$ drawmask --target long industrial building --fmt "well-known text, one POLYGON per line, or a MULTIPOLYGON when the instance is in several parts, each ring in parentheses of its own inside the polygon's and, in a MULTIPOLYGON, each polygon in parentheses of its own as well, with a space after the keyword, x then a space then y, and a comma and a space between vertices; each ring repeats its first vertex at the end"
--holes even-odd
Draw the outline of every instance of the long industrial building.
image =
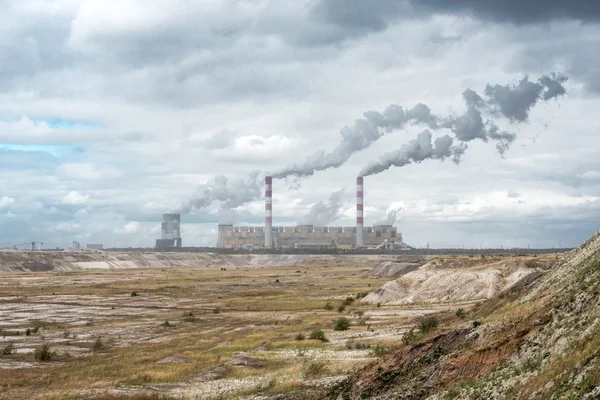
POLYGON ((362 176, 357 178, 357 200, 356 205, 357 215, 356 226, 350 227, 321 227, 310 225, 302 225, 291 227, 272 227, 273 200, 272 178, 268 175, 265 179, 265 226, 247 226, 219 225, 217 246, 223 248, 347 248, 364 247, 407 248, 408 246, 403 242, 402 235, 393 225, 378 225, 370 227, 364 227, 363 209, 364 205, 364 184, 362 176))
MULTIPOLYGON (((311 225, 300 225, 292 227, 272 227, 272 233, 273 247, 286 248, 344 248, 363 247, 357 245, 357 227, 319 227, 311 225)), ((260 248, 265 247, 265 227, 259 226, 247 226, 219 225, 218 234, 218 247, 235 248, 239 247, 254 248, 260 248)), ((380 225, 376 226, 363 228, 363 246, 370 247, 376 247, 386 243, 393 247, 404 246, 401 233, 398 232, 396 227, 389 225, 380 225)))

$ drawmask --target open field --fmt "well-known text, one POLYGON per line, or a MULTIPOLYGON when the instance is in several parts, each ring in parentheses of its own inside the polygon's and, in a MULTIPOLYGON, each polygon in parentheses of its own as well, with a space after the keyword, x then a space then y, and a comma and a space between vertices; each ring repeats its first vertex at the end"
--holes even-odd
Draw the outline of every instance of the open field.
MULTIPOLYGON (((475 302, 469 298, 435 303, 430 301, 377 303, 361 301, 363 297, 381 287, 393 278, 372 273, 377 268, 378 258, 330 257, 293 262, 288 265, 216 265, 196 267, 101 269, 1 274, 0 286, 0 399, 59 399, 104 398, 109 395, 165 394, 172 398, 212 399, 217 398, 266 398, 295 391, 307 395, 342 380, 351 372, 400 345, 402 336, 422 316, 430 313, 471 307, 475 302), (349 330, 334 331, 334 320, 344 316, 351 321, 349 330), (43 362, 34 358, 45 343, 49 346, 52 360, 43 362), (309 339, 311 332, 321 329, 327 341, 309 339)), ((457 271, 495 262, 499 260, 464 260, 457 263, 457 271)), ((446 270, 453 267, 446 262, 442 267, 446 270)), ((379 262, 389 262, 389 257, 384 257, 379 262)))

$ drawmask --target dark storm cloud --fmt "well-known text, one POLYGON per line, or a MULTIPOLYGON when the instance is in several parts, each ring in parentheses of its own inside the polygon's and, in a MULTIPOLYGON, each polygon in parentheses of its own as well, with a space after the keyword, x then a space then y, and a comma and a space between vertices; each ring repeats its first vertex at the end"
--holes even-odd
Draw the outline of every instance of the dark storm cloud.
POLYGON ((536 23, 554 20, 562 20, 571 19, 585 21, 600 21, 600 2, 593 0, 529 0, 525 1, 511 0, 411 0, 402 1, 396 0, 380 0, 375 2, 368 0, 318 0, 311 10, 316 17, 326 22, 345 30, 347 37, 385 30, 390 22, 403 18, 413 18, 417 16, 428 16, 442 14, 471 15, 479 19, 520 24, 536 23))
POLYGON ((410 3, 418 12, 435 13, 469 14, 482 19, 520 24, 542 22, 550 20, 559 20, 570 19, 586 21, 600 21, 600 2, 593 0, 502 0, 411 0, 410 3))

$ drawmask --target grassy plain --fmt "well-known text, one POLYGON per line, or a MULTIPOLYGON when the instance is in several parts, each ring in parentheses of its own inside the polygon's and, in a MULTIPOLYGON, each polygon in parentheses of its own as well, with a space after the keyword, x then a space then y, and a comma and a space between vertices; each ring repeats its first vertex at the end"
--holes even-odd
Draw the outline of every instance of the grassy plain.
POLYGON ((0 283, 0 399, 56 399, 111 398, 124 395, 140 398, 226 398, 247 397, 262 398, 303 387, 316 390, 342 378, 351 371, 375 358, 374 346, 396 343, 414 317, 443 308, 432 306, 380 306, 359 303, 357 294, 371 291, 388 281, 389 277, 364 276, 360 273, 371 268, 362 265, 321 265, 283 267, 230 267, 100 270, 19 274, 3 274, 0 283), (34 360, 34 352, 44 344, 50 345, 51 361, 34 360), (333 331, 333 321, 342 316, 351 320, 350 330, 333 331), (326 334, 327 342, 308 339, 311 332, 320 329, 326 334), (345 309, 340 313, 337 308, 345 302, 345 309))

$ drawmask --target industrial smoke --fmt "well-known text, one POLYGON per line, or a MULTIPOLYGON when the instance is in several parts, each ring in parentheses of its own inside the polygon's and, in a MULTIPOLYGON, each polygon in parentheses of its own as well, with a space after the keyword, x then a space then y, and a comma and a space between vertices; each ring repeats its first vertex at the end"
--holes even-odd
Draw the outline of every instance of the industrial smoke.
MULTIPOLYGON (((449 159, 458 164, 468 148, 468 142, 475 140, 494 143, 502 157, 516 139, 516 134, 501 130, 494 119, 506 119, 512 124, 528 122, 530 112, 537 103, 559 97, 566 93, 563 83, 569 78, 559 74, 553 73, 532 81, 526 76, 514 85, 487 84, 482 95, 471 89, 467 89, 461 94, 467 109, 460 115, 441 116, 433 113, 428 105, 420 103, 408 109, 393 104, 388 106, 383 112, 367 111, 350 126, 344 127, 340 132, 340 143, 331 151, 321 150, 306 158, 303 162, 290 165, 270 175, 274 178, 307 177, 319 171, 340 167, 346 163, 353 154, 367 148, 388 133, 412 125, 427 128, 413 139, 396 150, 382 155, 379 159, 368 164, 359 175, 364 176, 380 173, 394 166, 401 167, 411 163, 417 163, 430 159, 444 160, 449 159), (451 132, 434 139, 432 132, 444 130, 451 132)), ((200 186, 196 194, 176 212, 184 214, 196 209, 204 209, 218 202, 225 208, 235 208, 262 197, 262 175, 254 170, 247 178, 232 181, 221 175, 200 186)))
POLYGON ((300 218, 299 223, 304 224, 320 226, 326 226, 340 217, 343 206, 343 196, 345 188, 342 189, 334 192, 330 195, 328 202, 320 201, 312 205, 307 214, 300 218))
POLYGON ((367 176, 377 174, 386 170, 393 166, 400 167, 413 163, 417 163, 430 159, 444 160, 450 157, 457 165, 468 147, 466 143, 478 139, 485 142, 492 141, 496 142, 496 148, 502 157, 516 138, 516 134, 502 131, 491 118, 500 117, 507 119, 512 123, 520 123, 528 121, 530 110, 540 101, 546 101, 567 93, 562 84, 568 78, 554 73, 540 77, 537 82, 530 81, 528 77, 523 78, 518 84, 512 86, 506 85, 493 85, 487 84, 483 97, 469 88, 463 92, 463 99, 467 106, 465 113, 456 117, 440 117, 432 116, 438 123, 439 128, 445 128, 450 130, 454 136, 445 135, 432 140, 432 135, 430 131, 426 130, 422 132, 414 139, 404 144, 397 150, 383 154, 378 160, 370 163, 360 171, 360 176, 367 176), (491 117, 484 120, 483 113, 487 114, 491 117))

